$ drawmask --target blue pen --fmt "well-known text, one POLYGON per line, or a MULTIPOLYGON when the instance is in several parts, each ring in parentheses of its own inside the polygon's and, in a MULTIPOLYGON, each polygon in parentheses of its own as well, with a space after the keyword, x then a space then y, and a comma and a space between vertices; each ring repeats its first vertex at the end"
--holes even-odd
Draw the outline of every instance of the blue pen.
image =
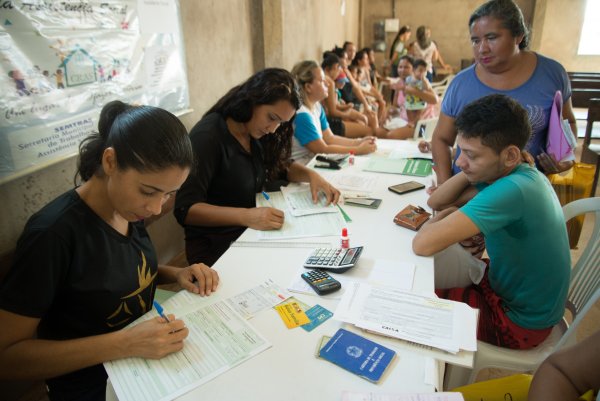
POLYGON ((264 191, 262 191, 262 194, 265 199, 271 208, 272 207, 273 207, 272 203, 270 201, 270 196, 264 191))
POLYGON ((160 304, 155 300, 154 299, 153 304, 157 311, 160 316, 168 323, 170 322, 169 318, 165 315, 164 310, 160 304))

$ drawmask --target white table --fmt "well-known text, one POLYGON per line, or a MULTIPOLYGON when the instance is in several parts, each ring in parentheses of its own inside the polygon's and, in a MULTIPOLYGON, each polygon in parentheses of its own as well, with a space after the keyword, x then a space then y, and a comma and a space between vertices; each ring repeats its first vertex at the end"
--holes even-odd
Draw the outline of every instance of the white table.
MULTIPOLYGON (((354 327, 340 323, 332 318, 309 333, 300 328, 287 329, 274 309, 260 312, 249 322, 273 344, 271 348, 179 398, 179 400, 339 400, 342 390, 390 393, 417 392, 433 392, 440 379, 434 361, 420 354, 397 349, 397 340, 367 334, 354 327), (322 335, 333 335, 342 326, 397 350, 398 357, 379 384, 374 384, 315 356, 317 346, 322 335), (425 371, 431 374, 426 384, 425 371)), ((348 225, 350 233, 350 246, 363 245, 364 250, 356 267, 343 275, 359 274, 361 267, 370 266, 378 259, 398 260, 416 265, 413 289, 417 291, 433 291, 433 258, 416 256, 412 251, 411 244, 415 233, 392 223, 394 215, 409 203, 426 207, 426 194, 424 190, 398 195, 389 191, 388 186, 411 180, 420 181, 428 185, 432 179, 388 174, 364 173, 377 175, 378 179, 376 190, 370 196, 384 200, 378 210, 346 205, 342 207, 353 220, 348 225)), ((269 278, 286 289, 297 273, 311 248, 236 247, 232 246, 213 267, 220 273, 221 285, 214 297, 224 299, 245 291, 269 278)), ((327 297, 293 294, 297 298, 310 305, 320 304, 334 313, 338 300, 327 297)), ((357 156, 355 165, 344 167, 340 173, 359 173, 367 158, 357 156)), ((291 240, 299 242, 327 242, 337 246, 340 240, 339 236, 291 240)), ((416 149, 416 143, 401 141, 379 141, 379 149, 397 146, 409 146, 416 149)), ((247 230, 239 241, 256 241, 257 231, 247 230)))

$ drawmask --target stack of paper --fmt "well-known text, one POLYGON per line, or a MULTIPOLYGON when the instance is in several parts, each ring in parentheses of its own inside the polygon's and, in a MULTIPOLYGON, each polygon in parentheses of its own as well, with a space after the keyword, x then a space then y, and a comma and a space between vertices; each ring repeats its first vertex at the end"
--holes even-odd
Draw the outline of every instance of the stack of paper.
POLYGON ((261 240, 275 240, 310 237, 339 235, 342 229, 345 225, 344 220, 339 210, 335 207, 326 213, 310 214, 295 217, 289 209, 282 192, 273 192, 268 194, 270 195, 270 201, 266 201, 261 194, 257 194, 256 199, 257 206, 272 207, 285 211, 285 217, 283 227, 278 230, 258 231, 258 237, 261 240))
POLYGON ((477 346, 476 336, 477 320, 478 315, 476 310, 463 303, 436 298, 432 296, 422 295, 391 287, 361 282, 355 282, 344 294, 335 313, 335 318, 355 325, 361 328, 392 337, 397 338, 432 347, 451 353, 457 353, 462 350, 475 351, 477 346))

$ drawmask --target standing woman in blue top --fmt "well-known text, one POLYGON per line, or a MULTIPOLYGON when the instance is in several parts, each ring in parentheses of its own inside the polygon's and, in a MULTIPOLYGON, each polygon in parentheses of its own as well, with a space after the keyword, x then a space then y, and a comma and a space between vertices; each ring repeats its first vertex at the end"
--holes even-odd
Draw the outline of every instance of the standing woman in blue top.
POLYGON ((278 68, 269 68, 255 74, 242 84, 234 87, 214 105, 192 129, 190 135, 198 168, 187 180, 177 195, 174 212, 178 222, 185 228, 187 260, 191 263, 201 262, 212 266, 228 248, 248 227, 259 230, 273 230, 282 228, 284 220, 283 211, 270 207, 256 207, 256 194, 264 190, 266 184, 283 180, 309 183, 315 202, 319 191, 324 192, 330 202, 337 203, 340 193, 317 173, 290 159, 292 128, 291 121, 301 104, 297 86, 289 72, 278 68))
POLYGON ((457 134, 454 124, 455 119, 465 105, 490 93, 501 93, 513 98, 527 109, 533 133, 525 149, 537 159, 540 170, 546 173, 555 173, 568 170, 573 164, 572 160, 557 161, 545 154, 546 141, 551 107, 556 91, 561 90, 563 97, 563 118, 568 120, 572 130, 576 134, 576 121, 572 109, 570 84, 566 71, 558 62, 528 50, 529 33, 519 8, 512 0, 492 0, 480 6, 471 16, 469 22, 470 34, 475 61, 474 65, 460 72, 452 81, 444 97, 440 117, 432 138, 432 151, 439 185, 444 182, 452 175, 460 171, 452 162, 450 149, 454 146, 457 134))
POLYGON ((124 330, 127 325, 151 309, 157 283, 175 281, 192 292, 207 295, 217 288, 218 274, 205 265, 195 265, 184 269, 168 266, 159 266, 153 246, 144 227, 143 219, 160 213, 162 206, 179 188, 186 178, 193 163, 193 153, 185 127, 175 116, 165 110, 148 106, 132 106, 115 100, 107 104, 100 114, 98 132, 81 142, 77 173, 84 183, 53 200, 30 218, 17 244, 13 266, 0 287, 0 380, 46 379, 50 400, 104 400, 107 375, 101 363, 127 357, 160 358, 181 349, 188 334, 183 322, 170 315, 169 322, 157 317, 124 330))
POLYGON ((292 158, 305 164, 317 153, 338 153, 342 154, 353 152, 357 155, 372 153, 376 150, 375 137, 369 136, 352 139, 334 135, 329 127, 324 110, 320 102, 325 99, 328 95, 324 72, 316 61, 308 60, 296 64, 292 69, 292 73, 300 88, 303 103, 299 110, 294 123, 294 137, 292 151, 292 158))

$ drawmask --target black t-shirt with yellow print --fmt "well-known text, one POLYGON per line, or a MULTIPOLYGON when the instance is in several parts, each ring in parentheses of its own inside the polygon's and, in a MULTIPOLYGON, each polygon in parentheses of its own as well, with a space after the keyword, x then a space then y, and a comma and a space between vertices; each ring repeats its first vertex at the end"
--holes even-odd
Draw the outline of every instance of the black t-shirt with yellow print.
MULTIPOLYGON (((121 235, 94 213, 81 199, 74 189, 55 199, 30 218, 18 242, 13 266, 0 286, 0 308, 17 314, 41 319, 38 329, 38 337, 43 339, 62 340, 78 338, 108 333, 121 329, 151 309, 156 285, 157 259, 150 239, 142 223, 130 223, 128 236, 121 235)), ((46 381, 50 388, 75 394, 106 382, 106 374, 101 364, 46 381)))

